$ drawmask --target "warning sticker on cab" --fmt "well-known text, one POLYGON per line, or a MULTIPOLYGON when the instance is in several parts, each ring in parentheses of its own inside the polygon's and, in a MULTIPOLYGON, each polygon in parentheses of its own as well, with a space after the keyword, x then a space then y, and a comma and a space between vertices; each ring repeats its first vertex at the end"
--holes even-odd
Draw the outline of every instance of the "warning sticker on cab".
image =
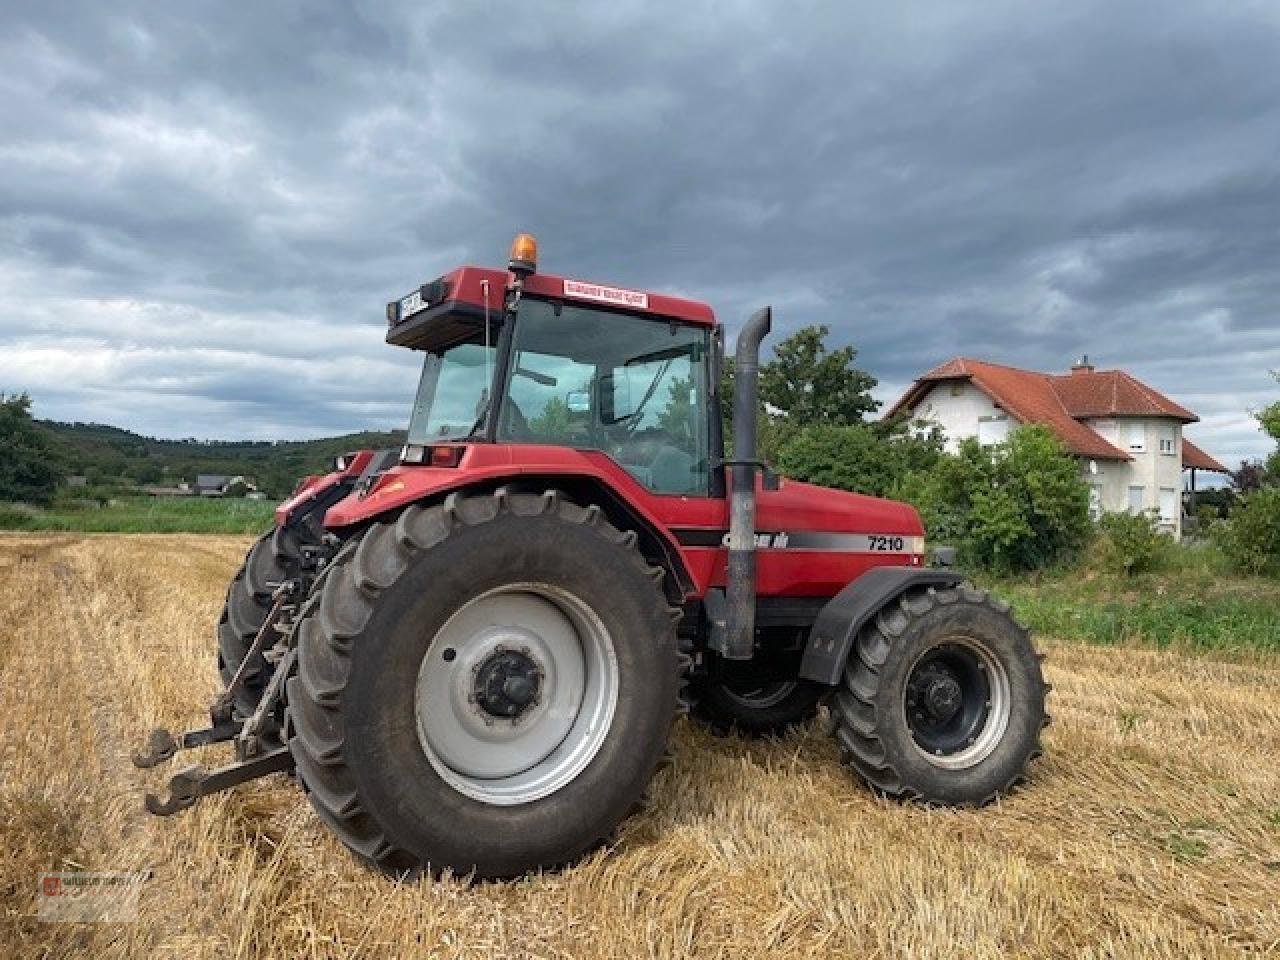
POLYGON ((566 279, 564 279, 564 295, 619 306, 641 309, 648 309, 648 295, 641 292, 566 279))

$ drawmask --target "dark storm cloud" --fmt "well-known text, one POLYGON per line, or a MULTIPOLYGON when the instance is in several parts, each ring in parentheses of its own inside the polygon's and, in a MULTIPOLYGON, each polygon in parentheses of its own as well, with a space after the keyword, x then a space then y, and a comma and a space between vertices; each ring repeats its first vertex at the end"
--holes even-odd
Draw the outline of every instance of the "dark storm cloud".
POLYGON ((0 53, 0 383, 32 389, 41 415, 112 421, 166 435, 299 435, 400 424, 414 385, 413 357, 381 345, 380 303, 460 261, 499 262, 514 229, 537 231, 549 270, 708 298, 732 329, 759 302, 776 304, 781 331, 823 321, 881 381, 885 400, 918 373, 957 352, 1028 367, 1061 369, 1080 351, 1146 378, 1203 414, 1197 436, 1224 459, 1260 453, 1265 444, 1246 414, 1275 393, 1264 371, 1280 365, 1277 262, 1280 251, 1280 18, 1270 4, 942 4, 899 9, 873 4, 562 5, 534 11, 481 4, 29 5, 10 13, 0 53))

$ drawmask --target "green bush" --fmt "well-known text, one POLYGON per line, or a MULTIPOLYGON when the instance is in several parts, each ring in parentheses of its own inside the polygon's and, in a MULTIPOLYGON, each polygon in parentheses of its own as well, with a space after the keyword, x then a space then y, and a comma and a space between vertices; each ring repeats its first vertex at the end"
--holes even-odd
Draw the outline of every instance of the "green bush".
POLYGON ((1086 542, 1090 528, 1087 486, 1081 478, 1078 463, 1046 427, 1028 426, 1017 429, 1005 443, 983 447, 975 439, 964 440, 956 456, 944 456, 928 471, 911 475, 896 489, 896 495, 916 505, 923 515, 930 541, 958 546, 963 560, 1001 574, 1040 569, 1071 559, 1086 542))
POLYGON ((1216 524, 1212 530, 1214 540, 1226 557, 1231 567, 1237 572, 1280 576, 1280 487, 1265 487, 1243 496, 1229 518, 1216 524))
POLYGON ((884 430, 875 425, 818 425, 800 429, 781 442, 776 458, 777 468, 784 476, 829 487, 880 496, 888 495, 911 472, 932 467, 941 456, 941 441, 935 436, 918 438, 901 431, 886 436, 884 430))
POLYGON ((1155 512, 1148 511, 1139 514, 1117 513, 1104 514, 1098 522, 1101 538, 1101 557, 1104 568, 1110 572, 1128 575, 1157 571, 1167 567, 1174 547, 1172 539, 1158 530, 1155 512))

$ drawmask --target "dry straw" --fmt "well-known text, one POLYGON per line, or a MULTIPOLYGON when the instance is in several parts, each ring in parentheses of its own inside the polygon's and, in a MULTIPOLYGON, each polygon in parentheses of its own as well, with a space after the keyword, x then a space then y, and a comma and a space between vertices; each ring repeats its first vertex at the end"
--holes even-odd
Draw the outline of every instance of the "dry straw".
POLYGON ((627 823, 613 848, 564 873, 475 888, 453 880, 399 886, 357 865, 323 830, 296 789, 284 777, 249 786, 168 821, 140 813, 140 790, 160 777, 132 769, 126 752, 153 723, 194 723, 214 690, 212 627, 226 583, 247 544, 243 538, 200 536, 40 536, 0 537, 0 957, 393 957, 979 957, 1214 957, 1280 950, 1280 663, 1233 664, 1166 653, 1058 645, 1048 641, 1055 721, 1030 784, 999 806, 976 812, 925 810, 878 801, 845 772, 822 729, 768 745, 716 739, 683 724, 676 730, 675 759, 654 782, 651 808, 627 823), (42 924, 35 916, 38 877, 47 870, 152 870, 135 924, 42 924))

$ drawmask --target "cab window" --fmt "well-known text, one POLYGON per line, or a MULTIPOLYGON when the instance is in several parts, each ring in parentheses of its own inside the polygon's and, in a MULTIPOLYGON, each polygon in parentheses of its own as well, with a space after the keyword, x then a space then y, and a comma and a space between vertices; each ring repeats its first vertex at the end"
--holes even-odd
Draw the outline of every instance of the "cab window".
POLYGON ((710 333, 705 328, 563 303, 526 299, 521 305, 514 333, 508 379, 499 416, 498 437, 502 441, 553 444, 604 451, 645 487, 662 494, 707 494, 710 482, 706 375, 710 333))

